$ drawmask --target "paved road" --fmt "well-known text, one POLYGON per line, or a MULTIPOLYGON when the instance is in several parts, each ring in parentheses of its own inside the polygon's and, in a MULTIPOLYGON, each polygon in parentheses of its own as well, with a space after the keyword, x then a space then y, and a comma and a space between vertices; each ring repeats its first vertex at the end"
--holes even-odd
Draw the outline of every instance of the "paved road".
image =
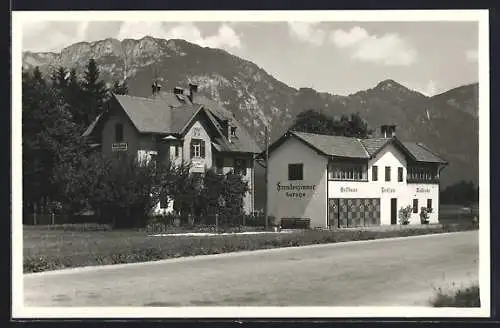
POLYGON ((228 256, 211 256, 158 262, 90 268, 24 275, 25 306, 257 306, 380 306, 397 305, 401 306, 424 305, 433 294, 433 286, 448 286, 452 283, 468 283, 478 279, 478 231, 373 241, 344 243, 239 254, 232 254, 228 256))

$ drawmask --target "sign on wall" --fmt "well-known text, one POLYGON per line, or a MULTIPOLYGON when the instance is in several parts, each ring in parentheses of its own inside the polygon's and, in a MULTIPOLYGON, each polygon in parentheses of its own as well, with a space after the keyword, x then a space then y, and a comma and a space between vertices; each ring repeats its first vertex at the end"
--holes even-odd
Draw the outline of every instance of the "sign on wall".
POLYGON ((191 160, 192 168, 197 169, 204 169, 205 165, 205 161, 202 159, 193 159, 191 160))
POLYGON ((121 142, 123 143, 113 143, 112 146, 112 151, 127 151, 128 147, 128 144, 125 142, 121 142))
POLYGON ((311 185, 293 184, 291 183, 286 185, 282 185, 279 181, 277 184, 277 191, 280 192, 284 192, 286 197, 291 198, 302 198, 306 196, 307 192, 315 191, 316 185, 311 185))

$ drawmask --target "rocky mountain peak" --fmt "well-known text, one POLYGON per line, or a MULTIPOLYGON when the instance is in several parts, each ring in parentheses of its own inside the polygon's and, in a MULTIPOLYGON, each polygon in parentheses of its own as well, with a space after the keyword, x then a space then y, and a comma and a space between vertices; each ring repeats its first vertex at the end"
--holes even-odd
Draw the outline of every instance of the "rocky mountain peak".
POLYGON ((262 145, 264 138, 264 125, 272 125, 271 138, 275 139, 290 127, 297 114, 308 109, 315 109, 332 116, 357 112, 368 121, 370 127, 376 129, 382 124, 393 122, 398 126, 398 135, 403 140, 422 141, 452 163, 444 172, 443 181, 445 185, 458 177, 477 181, 478 151, 477 116, 469 115, 477 113, 477 85, 467 86, 433 97, 427 97, 391 79, 382 80, 372 88, 347 96, 339 96, 323 92, 319 93, 310 87, 296 89, 276 79, 254 63, 231 54, 223 50, 199 46, 180 39, 165 40, 148 36, 139 39, 125 39, 121 41, 110 38, 94 42, 80 42, 64 48, 60 53, 41 53, 23 52, 23 67, 30 68, 38 66, 44 74, 59 66, 75 68, 81 75, 90 58, 94 58, 100 69, 102 79, 109 83, 112 79, 126 77, 131 95, 147 97, 151 95, 150 83, 155 76, 163 80, 162 90, 171 90, 177 85, 185 86, 189 82, 199 83, 199 92, 222 104, 242 122, 262 145), (462 142, 456 143, 456 131, 460 131, 462 142))

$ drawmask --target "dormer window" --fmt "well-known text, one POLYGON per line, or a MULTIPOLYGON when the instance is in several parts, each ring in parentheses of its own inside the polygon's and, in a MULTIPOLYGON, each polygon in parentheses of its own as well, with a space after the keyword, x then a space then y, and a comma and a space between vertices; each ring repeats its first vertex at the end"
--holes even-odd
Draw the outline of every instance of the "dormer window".
POLYGON ((236 127, 232 126, 231 128, 230 126, 230 133, 232 137, 236 137, 236 127))

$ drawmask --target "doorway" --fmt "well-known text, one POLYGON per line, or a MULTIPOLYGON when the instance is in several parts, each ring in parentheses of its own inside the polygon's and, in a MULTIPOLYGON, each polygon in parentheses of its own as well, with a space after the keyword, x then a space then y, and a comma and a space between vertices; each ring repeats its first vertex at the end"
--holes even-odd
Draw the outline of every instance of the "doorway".
POLYGON ((397 224, 397 198, 391 198, 391 225, 393 225, 397 224))

